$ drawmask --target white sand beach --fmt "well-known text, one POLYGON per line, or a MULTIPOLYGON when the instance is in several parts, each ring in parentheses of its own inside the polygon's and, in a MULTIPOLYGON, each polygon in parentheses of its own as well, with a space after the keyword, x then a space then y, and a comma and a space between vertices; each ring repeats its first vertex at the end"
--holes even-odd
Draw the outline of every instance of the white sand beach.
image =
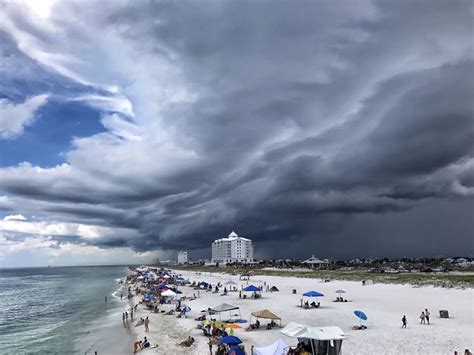
MULTIPOLYGON (((267 309, 281 317, 283 327, 290 322, 296 322, 312 326, 339 326, 347 336, 342 345, 342 354, 453 354, 455 350, 462 354, 466 348, 474 350, 474 294, 472 289, 449 289, 430 287, 415 287, 411 285, 377 284, 363 286, 360 282, 346 281, 333 281, 325 283, 320 280, 292 277, 254 276, 248 281, 240 281, 239 277, 226 274, 206 274, 187 271, 175 271, 185 278, 194 281, 205 281, 214 285, 219 282, 224 283, 232 279, 239 288, 248 284, 276 286, 280 292, 262 292, 262 299, 239 299, 239 292, 230 292, 226 297, 201 290, 199 299, 183 302, 192 309, 187 318, 179 318, 151 312, 140 305, 134 315, 135 320, 148 316, 150 320, 150 332, 145 333, 143 326, 131 328, 138 340, 147 336, 153 346, 156 342, 160 346, 155 349, 144 349, 140 353, 157 354, 209 354, 208 340, 196 326, 198 322, 194 320, 201 311, 225 302, 239 307, 242 318, 249 320, 251 312, 267 309), (312 309, 303 309, 298 307, 303 292, 313 290, 323 293, 325 297, 318 298, 322 308, 312 309), (368 317, 367 330, 353 330, 352 326, 360 324, 358 319, 353 315, 353 310, 362 310, 368 317), (420 324, 419 316, 426 307, 431 312, 430 325, 420 324), (177 344, 185 339, 190 335, 197 340, 191 348, 182 347, 177 344), (351 302, 336 303, 332 302, 338 295, 334 292, 340 289, 346 292, 343 296, 351 302), (449 310, 450 319, 441 319, 438 312, 443 309, 449 310), (401 329, 401 319, 405 314, 409 323, 407 329, 401 329), (292 293, 293 288, 297 290, 297 294, 292 293)), ((250 354, 251 346, 266 346, 279 339, 283 339, 290 345, 296 345, 296 340, 283 335, 278 327, 268 330, 264 327, 258 330, 248 331, 241 329, 235 330, 234 335, 239 337, 245 345, 246 353, 250 354)), ((189 287, 179 287, 184 296, 191 296, 198 291, 189 287)), ((136 304, 142 299, 136 295, 132 301, 136 304)), ((171 309, 173 305, 165 305, 161 309, 171 309)), ((267 323, 263 319, 262 326, 267 323)))

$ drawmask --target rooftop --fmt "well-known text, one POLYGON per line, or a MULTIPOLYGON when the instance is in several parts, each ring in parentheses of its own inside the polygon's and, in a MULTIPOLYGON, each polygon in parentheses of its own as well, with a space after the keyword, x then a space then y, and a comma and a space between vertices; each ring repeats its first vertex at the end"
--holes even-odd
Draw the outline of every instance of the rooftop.
POLYGON ((228 236, 229 237, 217 239, 213 242, 215 243, 216 242, 230 241, 237 240, 250 241, 252 240, 243 237, 239 237, 236 232, 232 231, 228 236))

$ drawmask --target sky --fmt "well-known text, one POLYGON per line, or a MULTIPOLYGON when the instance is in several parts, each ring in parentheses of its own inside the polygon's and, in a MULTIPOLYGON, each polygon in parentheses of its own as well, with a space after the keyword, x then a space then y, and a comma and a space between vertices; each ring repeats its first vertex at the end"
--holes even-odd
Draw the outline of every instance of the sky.
POLYGON ((0 10, 0 266, 20 266, 146 263, 157 259, 174 258, 177 250, 188 250, 192 258, 210 257, 210 242, 234 231, 253 240, 257 258, 306 258, 313 254, 325 258, 472 255, 474 223, 474 97, 473 4, 467 0, 333 1, 232 1, 36 0, 2 1, 0 10))

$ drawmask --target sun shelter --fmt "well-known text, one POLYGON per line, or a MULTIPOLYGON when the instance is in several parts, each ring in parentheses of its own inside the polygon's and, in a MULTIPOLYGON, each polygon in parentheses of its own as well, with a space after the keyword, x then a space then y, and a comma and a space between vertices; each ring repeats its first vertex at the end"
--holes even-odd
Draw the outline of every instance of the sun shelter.
POLYGON ((232 336, 226 336, 222 338, 219 341, 220 344, 235 345, 241 344, 242 342, 238 337, 232 336))
POLYGON ((246 286, 248 287, 243 288, 243 291, 248 292, 252 292, 252 297, 257 298, 261 298, 261 293, 260 295, 261 289, 259 287, 252 285, 246 286))
POLYGON ((342 330, 338 327, 334 326, 326 327, 313 327, 291 322, 285 328, 281 330, 281 333, 290 337, 297 338, 299 343, 303 344, 304 347, 314 355, 340 355, 342 350, 342 342, 346 337, 342 330))
POLYGON ((261 311, 252 312, 251 314, 250 321, 248 322, 252 323, 252 317, 256 317, 258 319, 269 319, 274 321, 278 320, 281 327, 281 318, 276 315, 270 311, 266 309, 265 309, 261 311))
POLYGON ((256 355, 277 355, 286 354, 288 353, 289 345, 283 340, 280 339, 276 341, 276 342, 265 347, 254 347, 253 350, 253 354, 256 355))
POLYGON ((308 297, 323 297, 324 295, 316 291, 309 291, 305 293, 304 292, 303 296, 308 297))
POLYGON ((176 295, 176 293, 169 289, 163 292, 161 292, 161 296, 166 297, 175 297, 176 295))
MULTIPOLYGON (((354 315, 360 320, 360 324, 362 328, 362 321, 367 321, 368 319, 367 315, 362 311, 358 310, 354 310, 354 315)), ((366 326, 364 326, 365 328, 366 330, 366 326)))
POLYGON ((270 292, 278 292, 279 290, 276 286, 272 286, 270 289, 270 292))
POLYGON ((245 351, 239 346, 237 345, 233 345, 235 346, 231 346, 229 351, 229 355, 245 355, 245 351))
POLYGON ((209 309, 212 311, 219 313, 219 318, 221 317, 221 313, 224 312, 229 312, 229 315, 232 316, 232 313, 230 313, 234 310, 238 310, 239 314, 239 318, 241 318, 240 312, 240 308, 237 306, 232 305, 225 303, 224 303, 212 308, 209 309))

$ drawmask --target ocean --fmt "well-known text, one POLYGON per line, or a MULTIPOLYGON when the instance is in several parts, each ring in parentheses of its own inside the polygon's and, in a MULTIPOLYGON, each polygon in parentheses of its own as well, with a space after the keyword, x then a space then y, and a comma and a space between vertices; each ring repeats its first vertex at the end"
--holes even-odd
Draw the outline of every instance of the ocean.
POLYGON ((121 289, 118 280, 127 275, 127 268, 123 266, 93 266, 89 267, 59 267, 0 269, 0 354, 75 354, 94 355, 96 350, 98 355, 109 354, 130 354, 132 341, 130 330, 122 325, 122 314, 127 306, 126 290, 123 290, 124 300, 120 299, 121 289))

